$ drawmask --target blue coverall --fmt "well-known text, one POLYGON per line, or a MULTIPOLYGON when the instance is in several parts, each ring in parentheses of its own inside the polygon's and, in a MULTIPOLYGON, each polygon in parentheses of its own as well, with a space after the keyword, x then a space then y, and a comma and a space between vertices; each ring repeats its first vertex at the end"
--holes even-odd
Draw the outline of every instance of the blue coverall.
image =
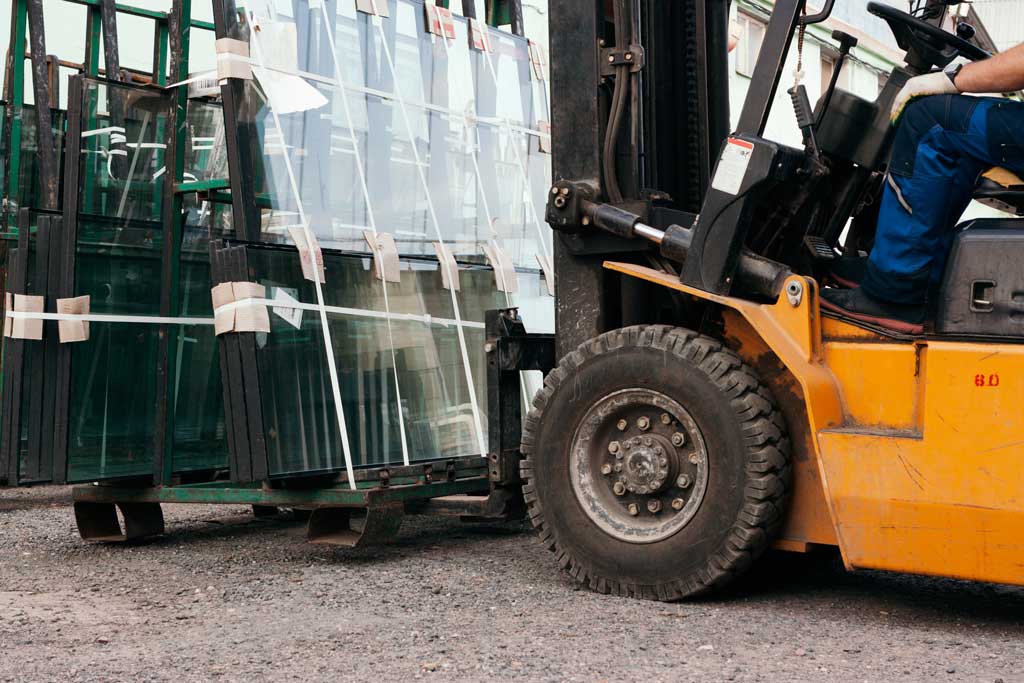
POLYGON ((882 201, 875 242, 868 261, 867 271, 861 284, 864 292, 877 299, 904 304, 924 304, 929 291, 941 281, 946 260, 955 235, 955 224, 967 207, 979 175, 992 166, 1001 166, 1019 174, 1024 173, 1024 102, 956 95, 936 95, 913 101, 906 107, 899 123, 882 201))

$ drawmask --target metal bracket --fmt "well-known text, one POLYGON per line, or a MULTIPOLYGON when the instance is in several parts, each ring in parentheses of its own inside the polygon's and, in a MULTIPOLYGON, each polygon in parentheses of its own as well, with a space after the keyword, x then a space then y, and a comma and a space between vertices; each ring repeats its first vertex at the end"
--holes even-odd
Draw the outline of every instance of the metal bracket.
POLYGON ((601 51, 601 76, 613 76, 619 67, 628 66, 631 73, 637 73, 645 67, 645 51, 642 45, 636 44, 625 48, 606 48, 601 51))
POLYGON ((486 312, 486 337, 485 350, 487 357, 488 425, 490 450, 488 454, 489 476, 494 486, 517 485, 519 481, 520 446, 522 433, 522 414, 521 371, 540 370, 546 375, 556 366, 554 334, 528 334, 515 308, 486 312))
POLYGON ((404 513, 404 505, 400 502, 391 502, 366 508, 366 517, 360 529, 353 525, 355 508, 323 507, 314 509, 309 519, 307 527, 307 540, 311 543, 354 548, 387 543, 396 538, 404 513))
POLYGON ((164 521, 160 503, 118 503, 74 502, 74 510, 77 526, 82 539, 91 542, 129 542, 152 536, 161 535, 165 532, 164 521), (125 523, 123 531, 117 515, 119 508, 125 523))

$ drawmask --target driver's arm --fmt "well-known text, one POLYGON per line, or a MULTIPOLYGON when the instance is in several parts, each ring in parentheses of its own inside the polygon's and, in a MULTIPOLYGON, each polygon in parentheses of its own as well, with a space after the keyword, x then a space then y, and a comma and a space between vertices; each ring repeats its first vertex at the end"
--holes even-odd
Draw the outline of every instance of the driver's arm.
POLYGON ((1004 93, 1024 89, 1024 43, 985 60, 966 64, 960 71, 955 80, 955 85, 960 92, 975 93, 1004 93))
POLYGON ((944 72, 935 72, 921 75, 908 80, 895 99, 891 114, 892 121, 896 122, 907 104, 913 99, 929 95, 967 93, 1001 93, 1024 89, 1024 44, 984 60, 970 63, 962 67, 954 80, 944 72))

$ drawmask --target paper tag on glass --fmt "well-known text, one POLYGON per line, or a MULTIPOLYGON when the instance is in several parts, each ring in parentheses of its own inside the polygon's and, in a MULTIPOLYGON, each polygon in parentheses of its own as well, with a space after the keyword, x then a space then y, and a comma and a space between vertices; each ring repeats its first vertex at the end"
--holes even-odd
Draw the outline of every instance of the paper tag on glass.
POLYGON ((272 300, 277 304, 282 304, 279 306, 275 305, 272 309, 274 314, 281 318, 290 325, 297 329, 301 329, 303 310, 296 305, 300 302, 293 296, 298 293, 296 289, 274 288, 272 300))

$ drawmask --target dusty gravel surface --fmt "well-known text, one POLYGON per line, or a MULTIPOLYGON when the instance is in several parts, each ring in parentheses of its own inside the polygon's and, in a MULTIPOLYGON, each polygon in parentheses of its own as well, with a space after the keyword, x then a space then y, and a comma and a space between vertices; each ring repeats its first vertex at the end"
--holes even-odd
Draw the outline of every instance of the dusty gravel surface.
POLYGON ((440 518, 410 518, 396 545, 359 552, 304 545, 301 524, 254 519, 244 507, 182 506, 166 508, 168 536, 132 548, 85 544, 77 538, 65 489, 44 488, 0 493, 0 681, 150 681, 481 680, 511 678, 535 680, 748 681, 1024 681, 1024 589, 869 572, 846 575, 833 557, 773 556, 759 566, 758 575, 713 601, 670 605, 606 597, 575 589, 521 524, 468 526, 440 518))

